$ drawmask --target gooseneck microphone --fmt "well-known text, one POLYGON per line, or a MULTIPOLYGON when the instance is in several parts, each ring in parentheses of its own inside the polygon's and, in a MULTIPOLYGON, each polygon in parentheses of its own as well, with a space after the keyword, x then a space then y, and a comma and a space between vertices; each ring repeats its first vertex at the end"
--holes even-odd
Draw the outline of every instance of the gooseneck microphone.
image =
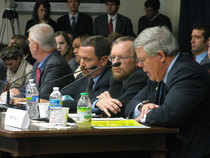
POLYGON ((121 65, 121 62, 117 62, 111 65, 105 65, 101 67, 99 67, 96 69, 92 71, 78 79, 68 85, 64 87, 59 91, 61 91, 71 86, 77 82, 81 80, 86 77, 87 77, 97 71, 104 68, 113 67, 117 67, 121 65))
POLYGON ((21 79, 36 71, 41 68, 47 67, 48 66, 52 67, 57 66, 56 62, 55 64, 48 64, 44 66, 42 66, 38 68, 37 68, 34 70, 33 70, 26 74, 14 80, 8 85, 7 94, 7 104, 9 104, 10 96, 10 88, 12 84, 21 79))
POLYGON ((95 65, 91 66, 87 68, 82 69, 69 74, 56 79, 41 85, 38 90, 40 91, 41 89, 42 88, 47 85, 49 84, 60 80, 70 76, 76 73, 80 72, 84 70, 92 69, 96 69, 97 67, 98 66, 95 65))

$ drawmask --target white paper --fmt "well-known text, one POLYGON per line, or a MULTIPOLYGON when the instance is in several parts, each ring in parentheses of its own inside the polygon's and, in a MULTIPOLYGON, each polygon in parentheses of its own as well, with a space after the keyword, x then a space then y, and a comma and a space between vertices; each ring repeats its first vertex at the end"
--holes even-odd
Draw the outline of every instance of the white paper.
POLYGON ((6 113, 5 120, 5 125, 11 126, 19 128, 28 128, 30 123, 30 119, 27 111, 23 110, 16 109, 10 108, 8 108, 6 113))

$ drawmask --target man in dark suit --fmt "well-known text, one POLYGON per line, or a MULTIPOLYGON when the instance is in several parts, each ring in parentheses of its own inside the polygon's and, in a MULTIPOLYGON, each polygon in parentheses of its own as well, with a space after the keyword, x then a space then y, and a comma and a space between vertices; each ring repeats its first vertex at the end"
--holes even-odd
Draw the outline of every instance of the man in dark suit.
POLYGON ((169 136, 167 140, 168 156, 170 158, 188 158, 186 157, 195 158, 202 158, 210 156, 210 115, 209 117, 210 109, 210 101, 209 97, 210 91, 210 83, 207 72, 199 64, 183 53, 179 53, 176 39, 168 29, 164 27, 152 27, 144 30, 136 39, 134 43, 134 46, 138 61, 138 66, 143 68, 143 69, 147 74, 150 79, 148 85, 135 96, 128 104, 125 111, 126 116, 133 118, 142 123, 151 126, 173 127, 178 128, 180 132, 178 134, 169 136))
POLYGON ((73 85, 68 87, 61 90, 62 95, 65 95, 69 96, 73 99, 68 99, 63 101, 63 106, 67 106, 71 108, 70 112, 76 112, 77 104, 78 101, 80 97, 80 93, 83 92, 87 92, 89 93, 89 97, 91 101, 96 100, 96 96, 97 96, 101 93, 109 88, 109 80, 111 75, 111 71, 110 66, 108 60, 108 56, 110 53, 110 47, 109 43, 104 37, 100 36, 91 36, 84 40, 81 45, 78 52, 79 52, 80 62, 80 68, 85 70, 82 71, 82 74, 78 75, 74 84, 73 85), (82 77, 95 70, 86 69, 87 68, 92 67, 90 66, 96 65, 99 69, 100 67, 102 68, 89 75, 85 77, 82 77), (91 83, 93 83, 89 89, 90 81, 94 81, 91 83))
POLYGON ((69 33, 73 35, 76 33, 83 31, 88 31, 92 32, 93 26, 93 22, 92 17, 86 14, 79 12, 78 7, 79 9, 80 1, 81 0, 66 0, 67 7, 69 8, 69 13, 65 15, 64 15, 57 19, 57 26, 59 31, 64 31, 69 33))
POLYGON ((141 68, 138 69, 136 65, 136 56, 134 56, 133 49, 133 44, 134 38, 129 36, 125 36, 119 38, 113 43, 110 56, 109 55, 109 59, 113 64, 117 62, 121 62, 121 65, 117 67, 113 67, 112 70, 112 77, 110 81, 110 86, 109 90, 104 92, 98 96, 99 100, 96 100, 95 105, 96 111, 100 109, 98 113, 107 115, 105 116, 112 117, 124 117, 124 110, 129 100, 139 92, 142 88, 146 86, 147 77, 146 75, 141 68))
POLYGON ((207 63, 210 62, 209 58, 208 57, 208 43, 210 35, 210 25, 199 24, 195 24, 193 27, 193 29, 191 35, 191 45, 192 49, 191 50, 194 56, 196 61, 200 64, 202 65, 207 63))
POLYGON ((131 36, 135 37, 135 35, 133 31, 133 26, 131 21, 129 18, 117 13, 120 6, 120 0, 106 0, 105 3, 107 14, 96 17, 93 28, 93 33, 97 35, 102 35, 106 37, 107 37, 107 35, 113 32, 115 32, 119 33, 124 36, 131 36))
MULTIPOLYGON (((50 82, 60 77, 65 76, 73 72, 68 64, 60 54, 60 53, 56 51, 56 43, 55 41, 53 28, 50 25, 42 23, 44 24, 39 24, 35 25, 29 29, 29 38, 28 36, 29 46, 30 50, 33 57, 36 61, 33 67, 34 72, 32 73, 31 78, 33 78, 38 88, 40 98, 48 100, 49 96, 52 92, 53 91, 53 87, 59 87, 60 89, 74 81, 74 79, 73 75, 70 76, 62 79, 57 82, 50 82), (39 71, 38 73, 38 69, 39 67, 39 71)), ((20 100, 21 98, 14 100, 15 103, 19 101, 26 101, 25 100, 25 98, 21 100, 20 100)), ((23 97, 25 92, 25 89, 20 90, 23 93, 19 94, 23 97)))

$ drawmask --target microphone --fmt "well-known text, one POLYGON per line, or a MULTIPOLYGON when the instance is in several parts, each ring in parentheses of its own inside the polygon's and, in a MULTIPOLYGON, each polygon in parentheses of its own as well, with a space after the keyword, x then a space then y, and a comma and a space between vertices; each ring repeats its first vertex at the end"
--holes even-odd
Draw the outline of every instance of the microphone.
POLYGON ((117 62, 111 65, 105 65, 101 67, 99 67, 96 69, 92 71, 87 74, 76 80, 70 84, 64 87, 59 91, 61 91, 71 86, 75 83, 90 75, 99 70, 104 68, 113 67, 117 67, 121 65, 121 62, 117 62))
POLYGON ((49 66, 52 67, 57 66, 56 62, 55 64, 48 64, 44 66, 42 66, 38 68, 37 68, 34 70, 33 70, 26 74, 14 80, 8 85, 7 94, 7 104, 9 104, 10 96, 10 88, 12 84, 21 79, 25 77, 39 69, 45 67, 49 66))
POLYGON ((91 66, 87 68, 82 69, 69 74, 56 79, 51 81, 44 84, 39 87, 39 92, 41 89, 42 88, 47 85, 54 82, 58 81, 65 78, 74 74, 80 72, 84 70, 91 69, 96 69, 97 67, 98 66, 95 65, 91 66))

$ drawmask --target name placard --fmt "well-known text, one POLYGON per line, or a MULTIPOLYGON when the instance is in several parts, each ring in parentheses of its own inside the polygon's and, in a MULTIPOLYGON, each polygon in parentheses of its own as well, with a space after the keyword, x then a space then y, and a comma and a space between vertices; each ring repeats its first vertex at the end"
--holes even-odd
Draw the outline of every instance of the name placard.
POLYGON ((11 126, 19 128, 28 128, 30 123, 30 119, 27 111, 23 110, 16 109, 10 108, 8 108, 6 113, 5 120, 5 125, 11 126))

